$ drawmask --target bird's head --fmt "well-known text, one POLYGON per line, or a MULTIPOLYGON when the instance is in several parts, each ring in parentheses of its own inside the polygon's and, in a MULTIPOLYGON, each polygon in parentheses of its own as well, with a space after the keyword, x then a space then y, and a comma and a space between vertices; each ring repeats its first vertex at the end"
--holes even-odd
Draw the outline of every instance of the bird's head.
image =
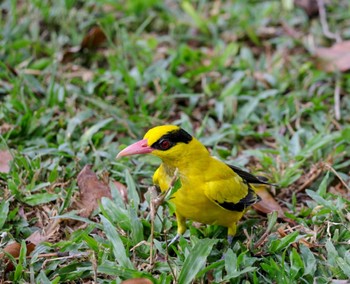
POLYGON ((173 164, 177 161, 181 160, 182 157, 190 155, 196 149, 201 149, 205 147, 199 143, 199 141, 194 138, 184 130, 178 126, 170 125, 166 125, 162 126, 158 126, 151 129, 146 133, 143 139, 129 146, 120 152, 116 158, 138 154, 146 154, 150 153, 160 158, 165 162, 173 164))

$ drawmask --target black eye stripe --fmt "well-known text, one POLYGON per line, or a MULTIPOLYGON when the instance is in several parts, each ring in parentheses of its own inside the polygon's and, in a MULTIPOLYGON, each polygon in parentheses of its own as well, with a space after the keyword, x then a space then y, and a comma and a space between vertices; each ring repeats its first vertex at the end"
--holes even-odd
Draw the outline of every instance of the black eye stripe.
POLYGON ((180 128, 180 129, 169 132, 168 133, 164 135, 154 143, 150 146, 153 148, 159 150, 167 150, 169 149, 178 143, 183 143, 187 144, 193 139, 191 135, 189 134, 184 130, 180 128), (169 142, 169 146, 167 148, 163 148, 161 144, 161 143, 165 141, 165 140, 169 142))

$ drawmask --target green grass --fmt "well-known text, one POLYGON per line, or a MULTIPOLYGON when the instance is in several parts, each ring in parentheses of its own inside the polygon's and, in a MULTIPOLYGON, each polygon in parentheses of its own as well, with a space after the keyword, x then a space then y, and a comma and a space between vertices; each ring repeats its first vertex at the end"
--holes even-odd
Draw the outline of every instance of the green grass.
MULTIPOLYGON (((117 1, 24 1, 6 0, 1 3, 0 40, 0 150, 9 150, 13 156, 10 173, 0 173, 0 229, 2 233, 0 250, 15 240, 22 245, 18 259, 13 257, 14 270, 0 274, 2 278, 15 283, 81 283, 96 280, 100 283, 117 283, 133 277, 145 277, 157 283, 329 283, 350 278, 350 214, 349 210, 350 158, 350 75, 346 73, 328 73, 318 69, 313 57, 315 46, 329 46, 335 43, 325 37, 318 17, 310 18, 290 1, 161 1, 157 0, 117 1), (148 128, 165 123, 179 124, 200 139, 215 155, 228 162, 266 176, 280 187, 275 189, 275 197, 296 225, 280 220, 273 214, 265 216, 250 210, 241 222, 232 246, 227 246, 225 229, 214 226, 191 226, 179 243, 166 250, 166 244, 176 233, 176 224, 168 203, 160 207, 154 222, 154 240, 151 240, 150 196, 146 192, 159 161, 148 156, 116 160, 115 156, 123 147, 141 138, 148 128), (107 176, 128 186, 129 204, 124 204, 118 190, 111 184, 113 200, 102 198, 98 212, 90 219, 78 217, 73 205, 78 196, 77 175, 86 163, 101 177, 107 176), (49 240, 37 245, 30 258, 26 256, 25 239, 35 231, 44 227, 58 216, 62 216, 60 227, 49 240), (78 47, 92 26, 99 26, 108 39, 95 50, 82 50, 61 61, 71 47, 78 47), (340 120, 335 119, 335 85, 340 84, 340 120), (150 241, 154 242, 154 266, 149 265, 150 241), (269 231, 261 245, 255 246, 268 227, 269 231), (292 37, 287 28, 297 33, 299 37, 292 37), (59 252, 57 256, 41 256, 59 252)), ((344 40, 350 39, 349 4, 346 0, 327 5, 328 23, 331 31, 339 33, 344 40)))

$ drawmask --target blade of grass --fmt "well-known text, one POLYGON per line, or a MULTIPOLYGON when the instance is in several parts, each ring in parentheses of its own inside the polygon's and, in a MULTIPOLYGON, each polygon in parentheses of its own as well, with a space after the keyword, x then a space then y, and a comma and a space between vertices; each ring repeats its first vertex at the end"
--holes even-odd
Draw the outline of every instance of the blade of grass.
POLYGON ((3 200, 0 204, 0 229, 2 228, 6 221, 8 215, 9 209, 9 201, 7 200, 3 200))
POLYGON ((101 121, 100 121, 88 129, 83 135, 80 140, 81 145, 86 145, 95 133, 99 131, 99 130, 105 126, 113 120, 113 118, 107 118, 109 119, 105 119, 101 121))
POLYGON ((107 218, 106 218, 102 215, 100 215, 101 221, 103 225, 107 238, 108 238, 112 245, 114 255, 117 262, 121 265, 126 268, 132 269, 134 268, 132 263, 128 257, 123 243, 118 233, 115 228, 107 218))
POLYGON ((203 239, 198 241, 192 249, 189 255, 186 259, 183 266, 179 276, 178 283, 182 283, 184 284, 191 283, 195 279, 197 274, 205 264, 208 256, 212 249, 213 245, 217 243, 217 240, 211 239, 203 239))
POLYGON ((208 29, 206 21, 202 18, 200 14, 195 10, 192 4, 188 1, 183 1, 181 5, 183 10, 191 17, 197 27, 204 33, 208 33, 209 30, 208 29))

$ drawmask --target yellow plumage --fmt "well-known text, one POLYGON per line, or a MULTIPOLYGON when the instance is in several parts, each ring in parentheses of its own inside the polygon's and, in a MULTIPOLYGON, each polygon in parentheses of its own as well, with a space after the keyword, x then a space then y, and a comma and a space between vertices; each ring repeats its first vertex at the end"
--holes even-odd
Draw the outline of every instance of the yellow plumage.
POLYGON ((148 131, 142 140, 126 148, 117 156, 124 156, 136 154, 150 153, 161 158, 162 162, 161 166, 154 172, 153 181, 162 191, 166 191, 169 187, 176 168, 178 169, 178 175, 181 181, 181 187, 173 196, 171 200, 176 205, 176 215, 178 226, 178 235, 183 234, 186 230, 186 219, 192 220, 202 223, 220 225, 228 228, 228 235, 232 237, 236 232, 236 224, 242 217, 246 208, 259 200, 253 189, 252 183, 265 183, 265 182, 237 168, 231 167, 211 156, 207 149, 196 139, 177 126, 169 125, 155 127, 148 131))

